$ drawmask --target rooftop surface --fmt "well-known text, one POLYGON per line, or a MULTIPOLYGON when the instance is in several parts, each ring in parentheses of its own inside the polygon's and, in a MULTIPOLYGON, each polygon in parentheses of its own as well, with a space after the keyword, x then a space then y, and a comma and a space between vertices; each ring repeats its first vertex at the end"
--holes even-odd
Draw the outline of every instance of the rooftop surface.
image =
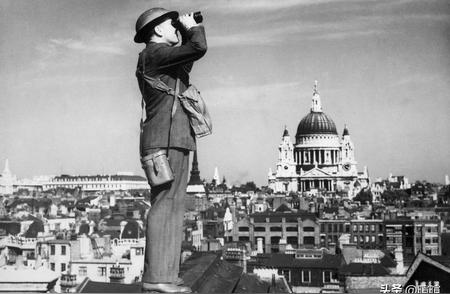
MULTIPOLYGON (((180 277, 185 281, 185 285, 190 287, 196 293, 266 293, 270 292, 283 293, 288 293, 291 291, 285 287, 284 283, 277 281, 274 285, 270 282, 260 280, 256 275, 243 273, 243 268, 222 260, 220 254, 202 253, 194 253, 191 257, 182 264, 180 270, 180 277)), ((77 289, 77 292, 82 293, 141 293, 141 283, 129 284, 107 283, 90 281, 88 277, 77 289)))

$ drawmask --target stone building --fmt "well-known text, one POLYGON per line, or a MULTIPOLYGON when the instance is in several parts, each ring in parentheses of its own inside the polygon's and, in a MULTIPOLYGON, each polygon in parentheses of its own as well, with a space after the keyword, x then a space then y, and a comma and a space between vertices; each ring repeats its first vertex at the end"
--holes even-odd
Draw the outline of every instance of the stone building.
POLYGON ((369 177, 366 167, 363 172, 357 172, 357 163, 354 152, 355 148, 348 129, 345 125, 341 138, 338 134, 334 121, 322 111, 322 107, 316 81, 314 88, 310 113, 303 117, 298 126, 294 145, 292 142, 288 130, 285 128, 278 150, 279 156, 275 172, 269 171, 268 180, 269 186, 275 193, 302 192, 317 193, 317 191, 341 192, 351 197, 355 196, 362 188, 369 187, 369 177))
POLYGON ((290 210, 286 205, 282 205, 275 211, 268 211, 260 213, 256 213, 250 214, 248 219, 242 220, 238 222, 234 231, 233 241, 249 241, 253 248, 262 253, 274 253, 282 251, 289 245, 293 248, 316 248, 319 244, 320 228, 316 215, 305 211, 299 211, 295 212, 290 210))

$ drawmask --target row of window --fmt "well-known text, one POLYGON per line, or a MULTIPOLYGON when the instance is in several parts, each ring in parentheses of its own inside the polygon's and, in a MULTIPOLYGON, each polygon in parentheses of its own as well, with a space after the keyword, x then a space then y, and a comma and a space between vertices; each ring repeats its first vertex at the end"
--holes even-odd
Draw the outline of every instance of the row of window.
POLYGON ((418 226, 416 226, 416 231, 419 232, 433 233, 437 233, 438 231, 438 227, 436 226, 431 226, 433 227, 428 226, 424 227, 418 226))
POLYGON ((48 188, 58 188, 62 186, 70 188, 76 188, 82 186, 83 186, 86 188, 120 188, 124 186, 120 184, 79 184, 66 184, 64 185, 48 185, 48 188))
MULTIPOLYGON (((272 232, 282 232, 282 227, 278 226, 273 226, 268 229, 272 232)), ((315 232, 315 228, 313 227, 303 227, 303 232, 315 232)), ((238 228, 239 233, 240 232, 248 232, 250 227, 242 226, 238 228)), ((296 232, 298 231, 298 227, 286 227, 286 231, 289 232, 296 232)), ((265 232, 267 228, 263 227, 255 227, 254 230, 256 232, 265 232)))
MULTIPOLYGON (((304 237, 303 238, 303 244, 306 245, 315 245, 315 237, 311 236, 306 236, 304 237)), ((287 237, 287 240, 286 238, 287 243, 296 246, 298 243, 298 238, 296 237, 287 237)), ((273 245, 279 245, 279 242, 281 238, 282 237, 276 236, 270 238, 270 244, 273 245)), ((249 241, 249 237, 244 236, 240 236, 238 239, 240 241, 249 241)), ((265 244, 265 238, 260 237, 256 237, 258 238, 255 238, 255 245, 257 244, 258 240, 258 239, 262 239, 263 244, 265 244)))
MULTIPOLYGON (((56 246, 54 245, 50 245, 50 255, 55 255, 56 253, 56 246)), ((66 247, 67 246, 63 245, 61 246, 61 250, 60 254, 62 255, 66 255, 66 247)))
MULTIPOLYGON (((107 275, 107 267, 105 266, 101 266, 97 267, 97 275, 100 277, 106 277, 107 275)), ((87 267, 85 266, 80 266, 78 271, 78 275, 81 277, 87 276, 87 267)), ((129 269, 130 268, 127 268, 127 272, 129 269)))
MULTIPOLYGON (((311 283, 311 270, 301 270, 300 273, 300 279, 302 283, 311 283)), ((322 274, 322 279, 323 283, 329 283, 333 281, 334 279, 332 271, 323 271, 322 274)), ((293 279, 292 275, 291 270, 279 270, 278 273, 284 275, 287 281, 291 283, 293 279)))
MULTIPOLYGON (((67 271, 66 270, 67 268, 65 263, 61 263, 61 272, 67 271)), ((50 268, 52 271, 56 271, 56 268, 55 263, 50 263, 50 268)))
POLYGON ((388 237, 390 236, 386 237, 386 243, 389 244, 402 244, 402 238, 400 237, 388 237))
POLYGON ((261 217, 256 216, 252 218, 252 222, 257 223, 255 224, 262 223, 283 223, 281 222, 288 223, 295 223, 295 224, 299 223, 299 219, 297 217, 281 216, 261 217))
POLYGON ((52 181, 57 182, 78 182, 82 181, 84 182, 101 181, 107 181, 110 179, 108 178, 62 178, 60 179, 55 179, 52 181))
MULTIPOLYGON (((97 275, 101 277, 107 276, 107 268, 105 266, 101 266, 97 268, 97 275)), ((78 273, 80 277, 88 276, 87 275, 87 267, 85 266, 80 266, 79 269, 78 273)))
POLYGON ((377 242, 376 238, 377 237, 373 235, 371 236, 364 236, 360 235, 359 238, 355 235, 354 237, 353 235, 353 241, 354 243, 358 243, 358 239, 359 241, 359 243, 375 243, 376 241, 378 245, 383 243, 383 238, 382 236, 378 236, 378 242, 377 242))
MULTIPOLYGON (((321 232, 326 232, 331 233, 329 232, 344 233, 350 233, 350 224, 342 224, 344 223, 336 224, 338 223, 330 224, 332 223, 326 224, 322 223, 321 226, 321 232)), ((375 224, 353 224, 353 232, 361 232, 359 233, 366 232, 376 232, 377 225, 375 224)), ((378 224, 378 231, 381 232, 383 231, 383 226, 382 224, 378 224)))
MULTIPOLYGON (((438 237, 434 237, 432 238, 425 238, 425 244, 435 244, 439 243, 439 241, 438 237)), ((422 243, 422 238, 420 237, 416 237, 416 243, 422 243)))

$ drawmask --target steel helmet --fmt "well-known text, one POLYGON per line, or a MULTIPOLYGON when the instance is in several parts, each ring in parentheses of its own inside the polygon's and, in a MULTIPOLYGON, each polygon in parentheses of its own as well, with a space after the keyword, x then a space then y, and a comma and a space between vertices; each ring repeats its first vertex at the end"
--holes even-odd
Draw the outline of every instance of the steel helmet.
POLYGON ((137 43, 141 43, 145 42, 144 37, 145 37, 145 33, 148 29, 153 27, 157 25, 164 20, 168 18, 177 19, 179 15, 177 11, 170 11, 163 8, 151 8, 140 15, 136 23, 136 34, 133 40, 137 43))

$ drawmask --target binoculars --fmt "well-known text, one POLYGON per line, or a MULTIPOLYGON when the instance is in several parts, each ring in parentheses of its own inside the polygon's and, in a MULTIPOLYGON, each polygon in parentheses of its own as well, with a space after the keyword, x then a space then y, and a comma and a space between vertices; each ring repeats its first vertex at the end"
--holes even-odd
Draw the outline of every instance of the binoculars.
MULTIPOLYGON (((196 23, 198 24, 203 22, 203 17, 200 11, 198 11, 193 13, 193 17, 196 23)), ((172 24, 174 27, 178 27, 179 26, 179 22, 178 20, 174 20, 172 23, 172 24)))

